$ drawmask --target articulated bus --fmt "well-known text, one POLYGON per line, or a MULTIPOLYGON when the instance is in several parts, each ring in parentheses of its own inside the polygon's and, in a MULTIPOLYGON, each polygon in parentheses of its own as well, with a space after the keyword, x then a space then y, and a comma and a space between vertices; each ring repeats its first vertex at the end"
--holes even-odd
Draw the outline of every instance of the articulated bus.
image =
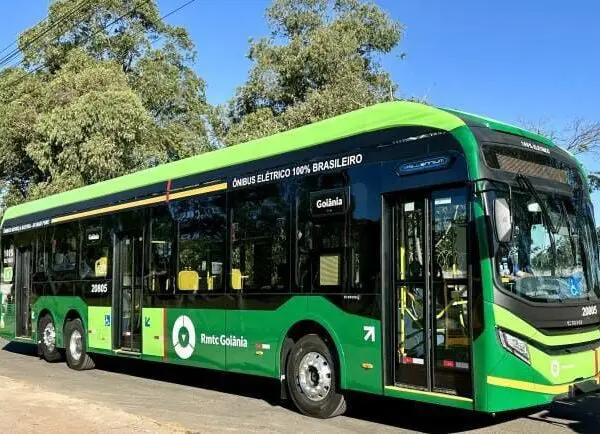
POLYGON ((304 414, 325 418, 344 412, 348 390, 491 413, 537 405, 599 391, 600 336, 598 246, 587 177, 575 158, 537 134, 477 115, 408 102, 390 101, 276 135, 196 156, 7 209, 1 227, 1 294, 0 333, 5 339, 36 344, 42 357, 49 361, 64 359, 75 370, 91 369, 98 354, 271 377, 281 382, 281 390, 304 414))

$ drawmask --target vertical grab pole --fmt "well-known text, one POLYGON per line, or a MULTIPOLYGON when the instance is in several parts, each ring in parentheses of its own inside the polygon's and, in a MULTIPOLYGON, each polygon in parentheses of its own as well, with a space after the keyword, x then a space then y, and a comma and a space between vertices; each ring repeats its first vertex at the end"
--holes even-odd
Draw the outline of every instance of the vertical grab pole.
MULTIPOLYGON (((400 206, 399 212, 400 228, 399 232, 400 238, 399 237, 400 271, 400 280, 404 281, 406 278, 406 260, 404 240, 404 210, 400 206)), ((406 287, 402 286, 400 289, 400 346, 399 351, 402 358, 405 354, 405 333, 406 335, 405 326, 406 304, 406 287)))

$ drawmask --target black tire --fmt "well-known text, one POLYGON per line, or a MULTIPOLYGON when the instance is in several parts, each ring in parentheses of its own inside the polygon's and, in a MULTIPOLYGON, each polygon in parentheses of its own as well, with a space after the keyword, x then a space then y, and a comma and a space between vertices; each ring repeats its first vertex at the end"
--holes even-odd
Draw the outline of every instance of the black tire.
POLYGON ((48 362, 56 362, 61 360, 62 356, 56 345, 56 325, 50 315, 46 314, 39 320, 38 327, 38 342, 40 355, 48 362), (47 333, 52 333, 53 332, 55 337, 46 336, 47 333))
POLYGON ((75 319, 67 322, 65 327, 64 338, 65 353, 68 366, 72 369, 81 371, 91 369, 95 367, 94 361, 86 351, 86 335, 80 319, 75 319), (80 338, 79 343, 74 350, 71 344, 71 339, 75 333, 75 343, 80 338))
POLYGON ((290 395, 295 405, 303 414, 318 418, 330 418, 343 414, 346 410, 346 401, 344 395, 340 393, 338 383, 337 362, 334 358, 328 345, 317 334, 311 334, 303 337, 296 342, 288 358, 286 369, 286 377, 290 395), (314 389, 308 392, 303 388, 302 383, 306 384, 308 370, 300 366, 304 357, 311 357, 314 362, 322 368, 318 369, 311 365, 311 374, 309 384, 314 386, 319 385, 322 390, 314 389), (330 372, 323 376, 326 385, 321 384, 319 370, 323 373, 330 372), (301 369, 305 374, 301 376, 301 369))

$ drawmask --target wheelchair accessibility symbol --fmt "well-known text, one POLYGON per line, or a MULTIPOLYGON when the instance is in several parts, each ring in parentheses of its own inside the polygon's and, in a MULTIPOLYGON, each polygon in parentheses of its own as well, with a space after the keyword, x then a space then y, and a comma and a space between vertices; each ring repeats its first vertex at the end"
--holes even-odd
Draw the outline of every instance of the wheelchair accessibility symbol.
POLYGON ((182 315, 177 318, 174 324, 172 334, 172 340, 176 354, 182 359, 189 359, 193 353, 196 342, 196 337, 194 325, 191 319, 187 315, 182 315))

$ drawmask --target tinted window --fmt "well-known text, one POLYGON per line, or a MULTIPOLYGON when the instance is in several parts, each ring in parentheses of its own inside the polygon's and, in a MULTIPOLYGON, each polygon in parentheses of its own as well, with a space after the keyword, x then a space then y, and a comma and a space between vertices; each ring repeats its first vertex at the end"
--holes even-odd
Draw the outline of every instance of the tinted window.
POLYGON ((83 222, 81 226, 81 259, 79 269, 80 279, 84 280, 105 279, 110 279, 112 274, 110 258, 112 249, 111 233, 101 219, 90 220, 83 222))
POLYGON ((179 230, 178 241, 178 264, 177 287, 180 292, 222 292, 224 288, 224 272, 223 268, 226 249, 226 204, 225 193, 213 196, 200 196, 176 202, 172 206, 179 230))
POLYGON ((74 280, 76 274, 78 255, 78 232, 79 228, 77 224, 67 224, 52 227, 49 246, 50 265, 49 263, 50 273, 52 276, 52 280, 74 280))
POLYGON ((175 238, 175 224, 170 212, 166 207, 156 208, 151 211, 150 228, 149 263, 149 271, 148 275, 149 279, 148 288, 151 294, 162 294, 174 292, 174 285, 171 270, 173 250, 173 241, 175 238))
POLYGON ((303 180, 298 188, 296 204, 297 216, 296 241, 297 254, 296 283, 304 292, 324 291, 339 292, 345 285, 347 277, 345 266, 347 257, 346 252, 349 202, 351 193, 347 187, 346 178, 341 174, 308 177, 303 180), (342 205, 337 204, 341 199, 342 205))
POLYGON ((352 202, 350 226, 350 234, 351 276, 350 283, 352 292, 359 293, 373 293, 379 290, 380 253, 381 249, 380 239, 381 233, 380 224, 381 204, 378 165, 373 165, 369 167, 364 167, 351 170, 351 192, 352 202))
POLYGON ((1 260, 0 265, 2 266, 0 280, 0 320, 3 320, 8 315, 9 309, 9 304, 14 303, 13 284, 15 276, 15 251, 11 237, 5 237, 2 239, 1 260))
POLYGON ((380 193, 378 165, 355 168, 341 173, 309 177, 301 181, 297 193, 296 207, 297 211, 296 238, 297 259, 296 274, 296 283, 303 292, 342 292, 371 293, 377 291, 380 262, 380 193))
POLYGON ((35 232, 35 238, 33 243, 34 247, 34 261, 33 268, 34 266, 33 281, 36 282, 46 282, 48 279, 48 274, 50 252, 49 249, 50 244, 48 240, 48 235, 46 230, 42 229, 35 232))
POLYGON ((290 217, 289 184, 283 183, 277 185, 270 185, 255 189, 236 192, 232 194, 231 228, 232 242, 231 260, 232 264, 231 275, 231 286, 234 291, 253 292, 271 292, 289 291, 289 225, 290 217))

